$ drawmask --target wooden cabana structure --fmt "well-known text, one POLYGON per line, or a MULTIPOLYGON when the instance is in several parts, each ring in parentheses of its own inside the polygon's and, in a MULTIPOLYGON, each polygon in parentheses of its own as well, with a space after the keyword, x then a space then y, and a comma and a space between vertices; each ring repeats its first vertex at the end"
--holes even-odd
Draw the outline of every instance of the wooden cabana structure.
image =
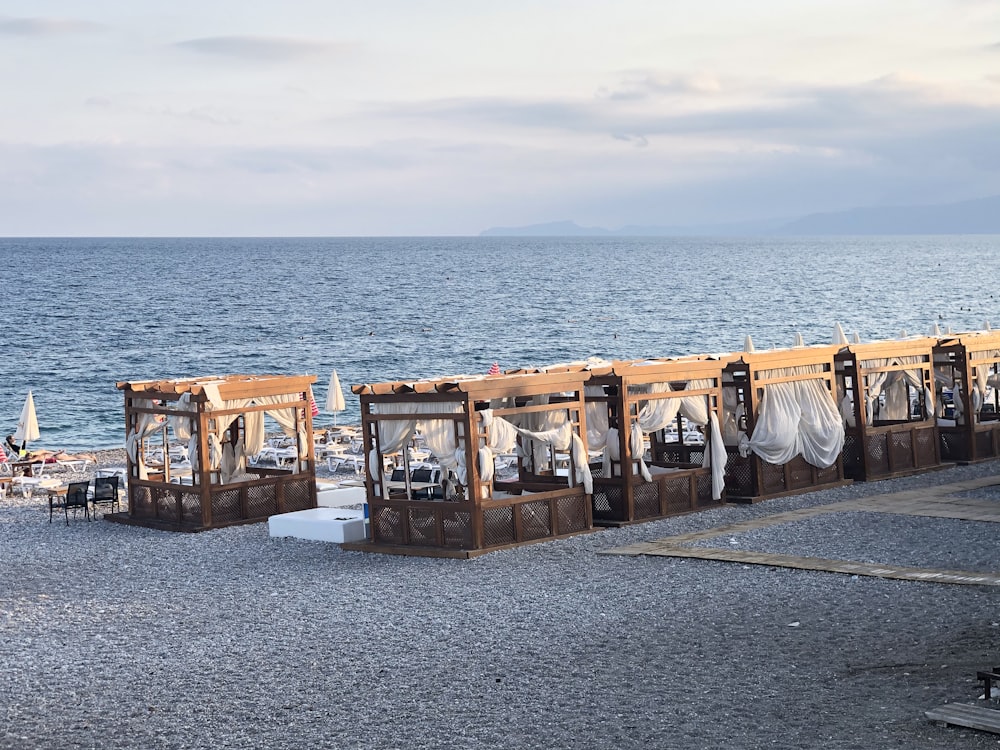
POLYGON ((837 486, 845 483, 842 455, 844 428, 835 399, 835 356, 841 345, 821 345, 736 353, 723 369, 723 432, 728 454, 726 477, 727 500, 749 502, 837 486))
POLYGON ((471 557, 492 550, 581 533, 592 528, 590 508, 590 476, 585 445, 581 436, 586 434, 584 390, 585 372, 469 376, 409 382, 357 385, 351 390, 359 396, 366 457, 366 484, 371 528, 367 542, 344 544, 348 549, 446 557, 471 557), (410 446, 416 438, 440 461, 440 475, 427 482, 417 481, 410 467, 410 446), (503 480, 496 474, 497 457, 516 458, 517 474, 503 480), (401 467, 389 474, 382 473, 388 455, 401 467))
POLYGON ((714 357, 695 357, 588 363, 584 367, 590 374, 586 387, 588 449, 600 459, 591 463, 594 482, 592 513, 596 525, 624 525, 693 511, 723 504, 726 454, 720 429, 722 361, 714 357))
POLYGON ((936 423, 932 357, 936 338, 917 338, 844 345, 835 356, 838 400, 846 431, 843 456, 845 477, 855 480, 868 481, 888 478, 940 468, 941 460, 936 423))
POLYGON ((130 381, 116 383, 124 394, 128 482, 128 512, 108 515, 109 520, 170 530, 200 531, 229 525, 262 521, 272 515, 316 507, 315 467, 309 395, 315 376, 230 375, 194 379, 130 381), (296 445, 298 455, 289 468, 248 466, 246 457, 256 455, 264 444, 265 414, 273 418, 296 445))
POLYGON ((941 459, 965 463, 981 461, 1000 457, 1000 331, 985 330, 946 336, 939 339, 933 350, 935 376, 938 399, 937 409, 941 459))

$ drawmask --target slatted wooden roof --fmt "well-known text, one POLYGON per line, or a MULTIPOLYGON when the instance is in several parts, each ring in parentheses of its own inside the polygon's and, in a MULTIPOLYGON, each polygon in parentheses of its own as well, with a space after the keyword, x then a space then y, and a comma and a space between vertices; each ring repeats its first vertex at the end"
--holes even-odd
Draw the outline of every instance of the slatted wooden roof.
POLYGON ((771 369, 821 363, 829 361, 846 345, 837 344, 815 345, 753 351, 734 354, 731 362, 742 362, 755 370, 760 369, 771 369))
POLYGON ((867 342, 844 345, 838 355, 838 359, 850 358, 860 360, 883 359, 895 357, 922 355, 929 355, 939 339, 933 337, 910 337, 903 339, 867 342))
POLYGON ((944 347, 951 346, 962 346, 971 351, 976 351, 1000 349, 1000 331, 990 330, 982 330, 942 336, 938 341, 938 346, 944 347))
POLYGON ((277 395, 304 392, 318 379, 312 375, 249 375, 233 374, 229 375, 182 379, 127 381, 116 382, 116 386, 119 390, 142 394, 147 398, 154 399, 158 398, 173 399, 189 392, 194 400, 207 400, 204 387, 207 384, 217 384, 220 397, 226 400, 251 398, 255 396, 277 395))
POLYGON ((468 394, 473 398, 490 398, 515 395, 578 389, 590 374, 584 371, 531 372, 509 371, 498 375, 460 375, 440 378, 353 385, 351 391, 357 395, 454 394, 468 394))

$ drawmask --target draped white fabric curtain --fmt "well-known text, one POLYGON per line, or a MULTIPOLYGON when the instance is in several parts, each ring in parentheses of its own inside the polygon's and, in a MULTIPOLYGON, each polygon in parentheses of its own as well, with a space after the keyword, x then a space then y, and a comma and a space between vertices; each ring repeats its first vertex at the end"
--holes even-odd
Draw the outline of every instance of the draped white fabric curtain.
MULTIPOLYGON (((630 437, 630 447, 633 457, 639 461, 639 472, 646 481, 652 481, 652 477, 644 460, 645 446, 644 433, 655 432, 673 423, 679 413, 693 424, 709 427, 702 459, 702 467, 712 467, 713 489, 713 499, 720 499, 724 488, 724 475, 728 456, 717 416, 711 411, 709 395, 693 395, 658 399, 641 402, 636 421, 632 425, 630 437)), ((713 379, 695 379, 686 383, 685 390, 702 390, 712 388, 714 383, 713 379)), ((673 392, 670 383, 652 383, 647 392, 659 394, 673 392)))
MULTIPOLYGON (((596 451, 604 449, 607 443, 609 426, 609 410, 606 402, 602 401, 587 402, 585 410, 587 430, 587 442, 589 450, 596 451)), ((605 395, 604 387, 599 386, 585 386, 585 396, 596 397, 605 395)))
MULTIPOLYGON (((128 432, 126 436, 126 451, 133 464, 137 466, 140 479, 144 480, 148 479, 148 471, 142 449, 142 440, 163 428, 164 416, 160 414, 148 413, 137 414, 136 427, 128 432)), ((133 399, 133 408, 154 408, 154 401, 147 399, 133 399)))
MULTIPOLYGON (((832 466, 842 451, 845 437, 844 425, 833 397, 821 377, 765 385, 753 433, 742 446, 741 453, 752 451, 769 463, 783 465, 800 453, 809 464, 822 468, 832 466)), ((761 372, 761 378, 793 376, 824 372, 821 365, 805 365, 761 372)))
POLYGON ((885 367, 903 365, 918 365, 911 369, 872 373, 868 375, 869 388, 866 400, 866 417, 869 425, 874 423, 874 406, 881 394, 885 394, 883 406, 880 413, 882 420, 901 421, 909 419, 910 409, 908 385, 924 393, 923 417, 927 418, 934 413, 934 397, 930 390, 924 387, 922 365, 925 361, 918 355, 888 358, 862 360, 859 364, 862 369, 874 369, 885 367))
MULTIPOLYGON (((437 458, 443 470, 452 470, 461 484, 467 484, 466 450, 457 439, 455 421, 448 419, 420 419, 420 414, 439 413, 453 413, 457 415, 463 412, 463 405, 458 403, 443 403, 404 402, 400 403, 380 403, 372 405, 372 413, 377 418, 378 443, 383 455, 398 452, 411 440, 418 429, 424 437, 426 446, 437 458), (378 419, 382 415, 400 415, 390 419, 378 419)), ((369 474, 376 482, 380 482, 381 466, 377 449, 373 447, 368 456, 369 474)))
MULTIPOLYGON (((532 430, 518 426, 500 417, 495 417, 490 409, 479 412, 483 425, 491 425, 491 433, 496 430, 506 437, 500 440, 508 440, 511 431, 530 441, 536 446, 545 447, 551 445, 554 450, 561 451, 569 450, 574 468, 574 480, 576 484, 583 484, 586 493, 592 493, 593 489, 592 475, 588 462, 588 452, 583 440, 573 429, 563 410, 563 419, 551 419, 537 420, 545 423, 562 422, 557 426, 553 426, 543 430, 532 430)), ((494 442, 491 438, 490 443, 494 442)))
MULTIPOLYGON (((974 411, 974 418, 978 421, 980 412, 985 403, 989 400, 992 390, 1000 386, 1000 375, 993 372, 993 364, 989 362, 972 366, 973 380, 972 396, 974 411)), ((976 352, 971 353, 972 362, 980 359, 1000 357, 1000 351, 996 350, 976 352)))

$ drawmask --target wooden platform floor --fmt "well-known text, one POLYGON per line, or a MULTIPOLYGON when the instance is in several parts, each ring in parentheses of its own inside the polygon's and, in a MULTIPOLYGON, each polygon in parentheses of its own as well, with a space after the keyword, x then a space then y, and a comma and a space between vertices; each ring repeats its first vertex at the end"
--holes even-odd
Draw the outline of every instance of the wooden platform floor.
POLYGON ((709 529, 611 549, 598 553, 613 555, 643 555, 707 559, 761 565, 833 572, 887 578, 942 583, 1000 586, 1000 572, 986 573, 910 567, 729 549, 684 546, 694 542, 837 512, 872 512, 957 519, 983 522, 1000 523, 1000 501, 958 497, 962 492, 1000 485, 1000 475, 912 490, 857 499, 785 512, 709 529))

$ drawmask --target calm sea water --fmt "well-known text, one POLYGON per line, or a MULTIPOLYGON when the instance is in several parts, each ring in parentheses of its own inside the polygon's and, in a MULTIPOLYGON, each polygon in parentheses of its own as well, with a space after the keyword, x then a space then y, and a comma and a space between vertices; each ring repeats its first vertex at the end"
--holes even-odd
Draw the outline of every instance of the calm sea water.
MULTIPOLYGON (((1000 236, 789 239, 393 238, 383 239, 0 239, 0 432, 13 432, 27 391, 33 389, 42 436, 37 446, 78 450, 120 446, 124 438, 123 400, 115 381, 235 373, 315 373, 315 396, 322 406, 331 370, 337 368, 349 402, 338 422, 359 420, 358 400, 349 391, 350 384, 407 378, 486 372, 494 360, 503 368, 549 364, 592 356, 626 358, 740 350, 748 332, 758 348, 790 345, 799 331, 808 343, 828 343, 836 321, 866 340, 929 332, 935 320, 956 330, 981 328, 987 319, 1000 323, 992 266, 1000 254, 1000 236)), ((318 423, 333 423, 324 413, 318 423)))

